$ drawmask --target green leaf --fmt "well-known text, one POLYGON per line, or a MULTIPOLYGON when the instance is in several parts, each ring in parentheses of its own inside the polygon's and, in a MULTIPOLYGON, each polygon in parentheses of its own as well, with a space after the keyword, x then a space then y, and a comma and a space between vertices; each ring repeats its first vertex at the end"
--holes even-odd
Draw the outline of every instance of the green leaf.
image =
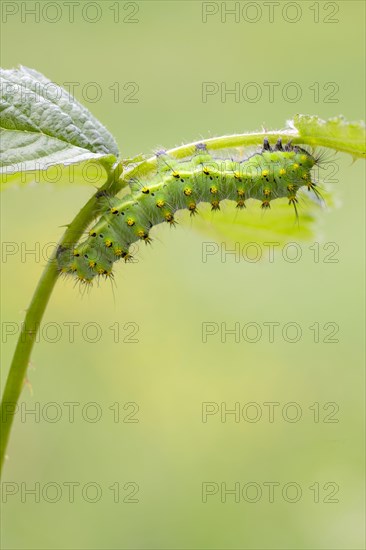
POLYGON ((356 158, 366 158, 366 127, 364 121, 354 122, 347 122, 343 116, 334 117, 325 121, 316 116, 297 114, 292 122, 293 126, 298 130, 299 134, 296 141, 316 146, 322 146, 349 153, 356 158))
POLYGON ((4 173, 0 175, 1 186, 1 190, 5 190, 9 188, 16 188, 34 185, 55 185, 65 187, 67 186, 84 185, 92 186, 98 188, 106 182, 107 176, 105 167, 97 160, 90 160, 79 163, 71 164, 65 166, 61 164, 53 165, 46 170, 27 171, 17 172, 13 174, 9 173, 4 173))
POLYGON ((0 70, 0 173, 10 174, 29 171, 47 170, 51 165, 68 165, 88 161, 97 161, 107 167, 115 162, 120 153, 113 137, 103 125, 84 107, 67 92, 34 70, 24 67, 18 69, 0 70))
MULTIPOLYGON (((251 199, 246 202, 247 206, 244 210, 233 209, 231 204, 223 205, 219 212, 212 212, 209 205, 200 206, 199 215, 195 217, 193 227, 211 238, 218 243, 224 242, 233 248, 238 244, 242 246, 251 243, 261 246, 270 243, 281 245, 295 241, 306 241, 312 238, 318 231, 319 222, 323 219, 324 208, 331 208, 334 204, 331 194, 322 188, 322 201, 302 187, 298 195, 298 220, 293 209, 286 198, 273 200, 271 204, 271 209, 267 211, 260 210, 260 201, 251 199)), ((188 219, 182 220, 184 224, 189 223, 188 219)))

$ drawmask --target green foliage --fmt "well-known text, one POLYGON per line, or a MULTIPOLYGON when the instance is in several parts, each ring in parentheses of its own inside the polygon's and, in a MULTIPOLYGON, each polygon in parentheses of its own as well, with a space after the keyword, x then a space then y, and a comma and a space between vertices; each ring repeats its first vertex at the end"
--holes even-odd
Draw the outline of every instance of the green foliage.
POLYGON ((299 133, 300 140, 302 139, 304 143, 315 146, 323 146, 351 154, 355 158, 365 158, 366 154, 366 130, 364 121, 356 122, 348 122, 341 116, 335 117, 325 121, 316 116, 297 114, 292 123, 299 133))
POLYGON ((9 174, 46 169, 50 166, 61 164, 65 165, 89 161, 97 161, 109 165, 114 163, 119 154, 117 145, 113 137, 99 121, 84 107, 62 88, 52 83, 40 73, 24 67, 18 69, 0 70, 1 99, 0 108, 0 164, 1 172, 9 174))

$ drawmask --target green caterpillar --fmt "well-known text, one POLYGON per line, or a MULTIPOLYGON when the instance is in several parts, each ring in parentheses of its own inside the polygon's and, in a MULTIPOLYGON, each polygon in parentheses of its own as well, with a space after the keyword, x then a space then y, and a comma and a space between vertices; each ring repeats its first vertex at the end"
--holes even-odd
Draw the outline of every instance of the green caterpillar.
POLYGON ((304 186, 319 196, 315 183, 311 180, 311 169, 319 161, 302 147, 292 146, 290 142, 283 147, 280 139, 273 148, 265 138, 262 150, 243 160, 233 158, 235 152, 231 151, 231 158, 212 157, 204 143, 196 145, 195 153, 191 157, 178 160, 170 157, 163 151, 156 154, 157 169, 154 175, 146 175, 140 180, 133 179, 129 181, 131 193, 122 198, 103 196, 104 212, 96 223, 90 230, 87 238, 70 249, 59 249, 57 254, 59 273, 75 275, 80 282, 90 283, 96 276, 111 276, 114 262, 122 258, 127 262, 131 257, 129 250, 131 245, 138 240, 151 241, 149 234, 152 227, 165 222, 175 226, 175 213, 179 210, 188 209, 192 215, 196 214, 198 204, 202 202, 210 203, 212 210, 220 210, 220 203, 224 200, 234 201, 239 209, 245 208, 246 199, 256 199, 261 201, 261 208, 268 209, 272 200, 287 196, 289 204, 293 206, 297 215, 297 191, 304 186))

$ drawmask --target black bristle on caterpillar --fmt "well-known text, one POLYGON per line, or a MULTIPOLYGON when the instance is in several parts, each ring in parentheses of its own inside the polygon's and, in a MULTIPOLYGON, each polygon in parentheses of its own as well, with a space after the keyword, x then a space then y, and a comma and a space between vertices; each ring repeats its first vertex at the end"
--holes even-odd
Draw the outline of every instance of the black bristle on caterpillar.
POLYGON ((148 243, 152 240, 149 234, 151 228, 164 222, 173 226, 176 224, 175 215, 177 211, 187 209, 192 216, 196 214, 199 203, 210 203, 212 211, 219 210, 221 201, 225 200, 234 201, 237 209, 243 209, 248 198, 260 200, 262 209, 269 209, 273 199, 287 197, 289 205, 294 208, 297 216, 297 192, 304 185, 318 196, 319 192, 311 178, 311 170, 317 163, 317 159, 304 149, 290 143, 283 145, 280 138, 273 148, 266 137, 261 150, 244 159, 224 158, 214 157, 207 149, 204 143, 197 144, 193 156, 179 160, 172 158, 163 150, 156 153, 157 170, 155 174, 128 181, 132 193, 120 198, 101 194, 101 215, 97 222, 90 230, 87 238, 70 249, 58 250, 57 260, 60 273, 75 275, 80 282, 90 283, 96 276, 111 276, 114 262, 122 258, 127 262, 131 257, 129 250, 132 244, 140 239, 148 243))

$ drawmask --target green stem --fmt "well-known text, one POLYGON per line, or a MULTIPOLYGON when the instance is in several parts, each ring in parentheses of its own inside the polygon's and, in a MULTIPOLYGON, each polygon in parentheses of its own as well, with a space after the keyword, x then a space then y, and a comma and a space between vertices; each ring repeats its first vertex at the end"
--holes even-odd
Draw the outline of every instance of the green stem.
MULTIPOLYGON (((10 368, 4 391, 0 409, 0 425, 1 429, 0 450, 0 476, 4 463, 6 450, 15 413, 17 409, 17 403, 23 387, 32 350, 42 318, 58 277, 58 273, 56 256, 57 248, 48 262, 40 279, 25 317, 10 368)), ((68 227, 58 245, 67 248, 80 239, 84 231, 96 216, 98 208, 98 195, 100 191, 111 187, 119 177, 121 170, 120 164, 110 173, 106 182, 88 202, 83 207, 68 227)))

